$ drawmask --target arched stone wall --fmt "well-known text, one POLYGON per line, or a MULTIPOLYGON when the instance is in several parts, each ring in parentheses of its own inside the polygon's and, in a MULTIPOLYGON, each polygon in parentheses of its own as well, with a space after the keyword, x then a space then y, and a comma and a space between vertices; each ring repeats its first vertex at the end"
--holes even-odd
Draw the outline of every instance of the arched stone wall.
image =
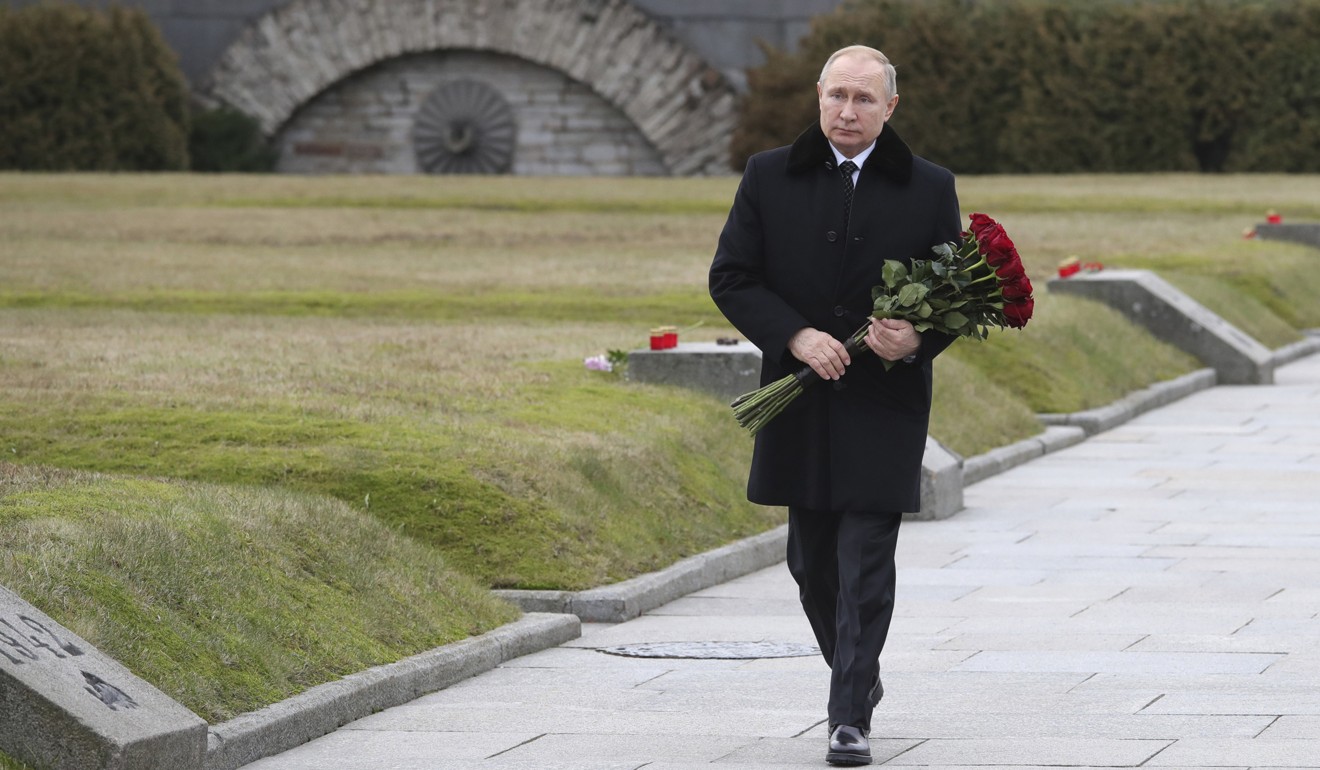
POLYGON ((651 176, 669 173, 658 154, 625 115, 587 87, 560 72, 505 55, 488 52, 446 51, 401 56, 378 64, 341 80, 299 109, 274 137, 280 152, 278 171, 292 173, 418 173, 426 171, 416 143, 417 128, 430 96, 454 84, 478 84, 499 94, 517 127, 503 136, 512 160, 505 168, 481 163, 477 173, 509 172, 518 175, 651 176))
POLYGON ((383 3, 366 0, 294 0, 257 20, 225 51, 202 89, 207 95, 254 116, 269 135, 281 130, 299 108, 339 81, 376 64, 405 55, 446 50, 488 51, 516 57, 560 72, 585 85, 625 115, 657 153, 667 172, 678 175, 728 173, 727 143, 734 124, 734 91, 720 74, 626 0, 393 0, 383 3))

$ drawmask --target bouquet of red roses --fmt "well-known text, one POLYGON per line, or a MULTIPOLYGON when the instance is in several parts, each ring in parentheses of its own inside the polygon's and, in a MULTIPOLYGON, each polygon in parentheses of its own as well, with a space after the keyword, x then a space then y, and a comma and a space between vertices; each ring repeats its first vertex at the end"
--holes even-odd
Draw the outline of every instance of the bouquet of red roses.
MULTIPOLYGON (((946 243, 933 247, 933 259, 912 261, 910 268, 895 260, 886 260, 882 270, 882 284, 873 287, 873 317, 909 320, 917 331, 934 330, 957 337, 986 338, 990 327, 1023 328, 1034 313, 1033 289, 1012 241, 999 223, 982 213, 971 214, 970 232, 964 232, 962 244, 946 243)), ((810 385, 821 379, 806 365, 802 370, 735 399, 731 404, 740 425, 755 434, 810 385)), ((852 333, 844 345, 851 356, 869 350, 864 341, 870 323, 852 333)), ((885 361, 886 368, 892 367, 894 362, 885 361)))

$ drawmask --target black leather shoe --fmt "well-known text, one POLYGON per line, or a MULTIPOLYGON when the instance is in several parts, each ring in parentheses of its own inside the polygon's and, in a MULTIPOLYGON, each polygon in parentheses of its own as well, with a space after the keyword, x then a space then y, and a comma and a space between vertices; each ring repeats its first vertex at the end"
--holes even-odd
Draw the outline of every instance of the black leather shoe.
POLYGON ((829 749, 826 758, 827 763, 837 766, 858 766, 871 764, 872 760, 868 737, 865 731, 851 725, 839 725, 833 729, 830 736, 829 749))

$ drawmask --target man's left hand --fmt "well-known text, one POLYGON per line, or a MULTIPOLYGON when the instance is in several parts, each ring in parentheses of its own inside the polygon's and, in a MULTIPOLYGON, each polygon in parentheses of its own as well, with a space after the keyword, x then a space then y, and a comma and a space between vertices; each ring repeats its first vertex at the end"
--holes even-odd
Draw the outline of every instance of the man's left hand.
POLYGON ((880 319, 870 318, 871 324, 865 339, 866 344, 877 356, 890 361, 899 361, 917 352, 921 344, 921 337, 910 322, 896 319, 880 319))

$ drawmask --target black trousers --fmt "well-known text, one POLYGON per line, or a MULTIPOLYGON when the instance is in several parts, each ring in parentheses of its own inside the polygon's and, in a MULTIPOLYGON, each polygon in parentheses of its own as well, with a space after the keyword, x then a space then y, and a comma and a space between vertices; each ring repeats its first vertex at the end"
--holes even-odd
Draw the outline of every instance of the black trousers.
POLYGON ((787 565, 799 588, 801 602, 831 673, 828 713, 830 725, 847 724, 869 731, 873 709, 872 688, 879 679, 879 657, 886 641, 893 614, 896 578, 894 558, 901 513, 812 511, 790 507, 787 565))

